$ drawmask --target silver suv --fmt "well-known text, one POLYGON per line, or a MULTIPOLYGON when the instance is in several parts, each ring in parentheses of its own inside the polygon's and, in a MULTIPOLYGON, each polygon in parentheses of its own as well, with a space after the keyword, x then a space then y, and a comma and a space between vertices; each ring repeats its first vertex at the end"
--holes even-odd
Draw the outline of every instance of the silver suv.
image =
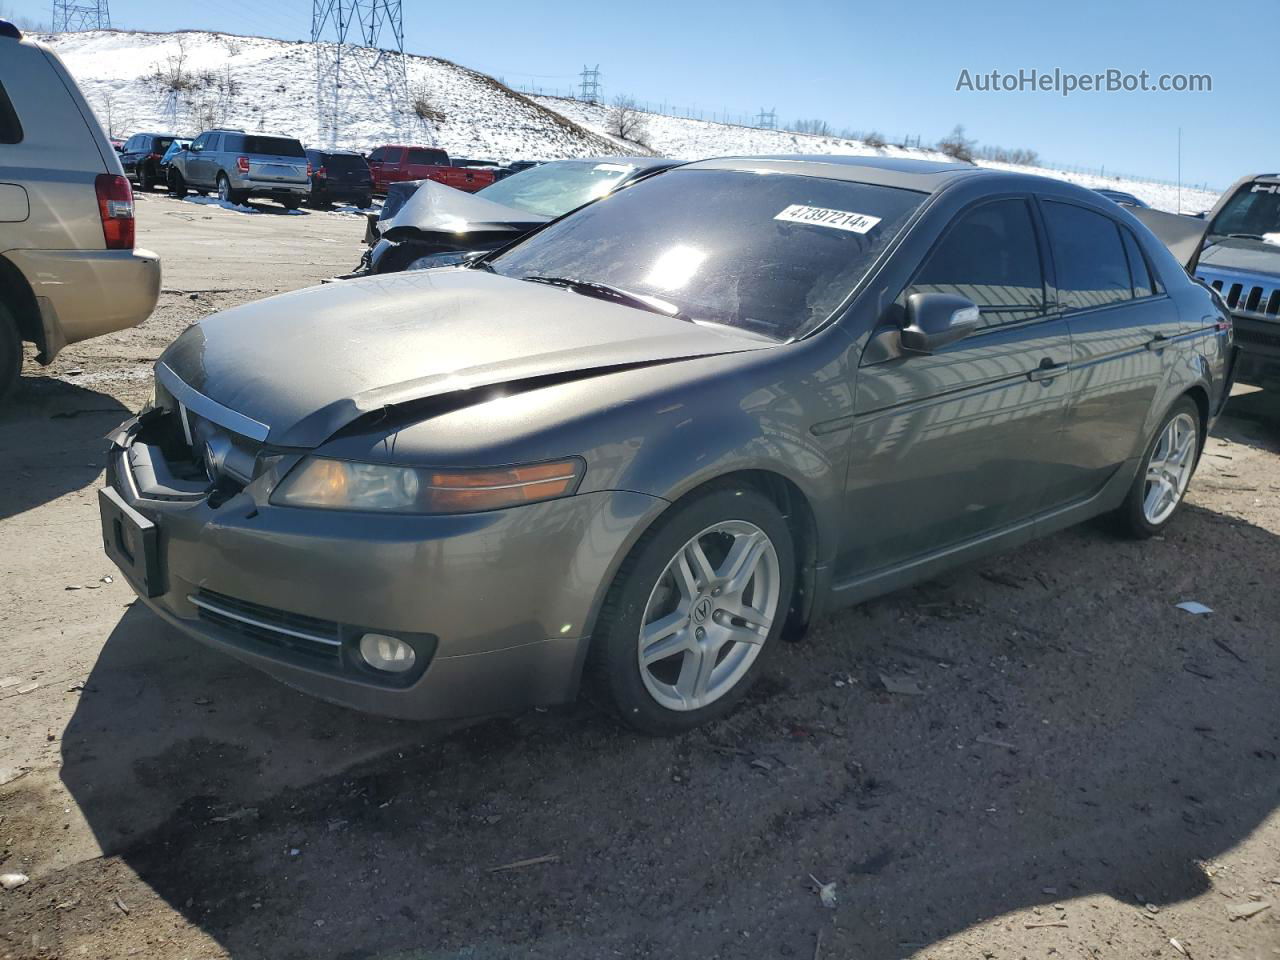
POLYGON ((203 132, 185 149, 175 154, 170 163, 167 184, 174 195, 185 196, 189 188, 203 195, 215 190, 220 200, 238 205, 253 197, 269 197, 291 210, 297 209, 310 194, 310 166, 301 142, 293 138, 220 129, 203 132))
POLYGON ((26 38, 11 24, 0 19, 0 398, 16 385, 23 361, 22 342, 34 343, 38 361, 47 365, 65 345, 139 324, 149 316, 158 300, 161 274, 158 256, 135 248, 134 198, 117 154, 61 59, 47 47, 26 38))

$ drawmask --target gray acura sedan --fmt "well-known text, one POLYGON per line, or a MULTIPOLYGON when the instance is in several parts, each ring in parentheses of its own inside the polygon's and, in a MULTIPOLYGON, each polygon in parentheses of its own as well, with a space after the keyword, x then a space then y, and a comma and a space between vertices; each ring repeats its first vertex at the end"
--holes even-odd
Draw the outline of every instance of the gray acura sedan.
POLYGON ((331 284, 232 309, 191 326, 159 359, 153 402, 114 434, 101 512, 105 548, 152 610, 181 630, 320 698, 411 719, 475 715, 571 701, 586 678, 607 696, 623 719, 644 732, 674 733, 724 714, 745 694, 781 637, 836 609, 1105 512, 1137 537, 1159 532, 1177 512, 1207 432, 1228 394, 1230 315, 1132 215, 1089 190, 1031 176, 907 160, 782 157, 701 161, 623 189, 469 265, 331 284))

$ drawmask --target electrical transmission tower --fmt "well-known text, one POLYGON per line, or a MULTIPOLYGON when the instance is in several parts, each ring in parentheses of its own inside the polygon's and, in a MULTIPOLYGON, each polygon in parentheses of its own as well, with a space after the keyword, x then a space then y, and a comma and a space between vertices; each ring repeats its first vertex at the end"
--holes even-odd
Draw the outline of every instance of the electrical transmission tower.
POLYGON ((585 66, 581 72, 580 96, 583 101, 591 103, 599 103, 602 86, 600 79, 599 63, 593 69, 585 66))
MULTIPOLYGON (((317 63, 316 88, 317 136, 333 147, 339 146, 347 122, 354 118, 366 125, 366 137, 403 139, 412 113, 408 88, 401 0, 313 0, 311 39, 315 47, 317 63), (368 123, 379 124, 379 129, 367 130, 368 123)), ((419 114, 424 131, 413 139, 435 143, 428 116, 419 114)))
POLYGON ((111 26, 108 0, 82 0, 78 3, 71 0, 53 0, 52 13, 52 32, 73 32, 89 30, 110 30, 111 26))
POLYGON ((759 128, 772 130, 776 129, 776 107, 766 112, 762 107, 756 119, 756 126, 759 128))

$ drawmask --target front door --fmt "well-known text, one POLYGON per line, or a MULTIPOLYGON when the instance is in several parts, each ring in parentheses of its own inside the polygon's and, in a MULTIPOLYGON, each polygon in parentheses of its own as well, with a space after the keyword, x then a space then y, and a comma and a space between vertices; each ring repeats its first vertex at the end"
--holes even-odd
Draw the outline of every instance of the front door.
POLYGON ((1065 321, 1052 308, 1046 294, 1041 236, 1029 198, 1011 197, 983 202, 960 213, 896 301, 899 310, 912 292, 940 292, 963 296, 980 306, 982 327, 972 335, 931 355, 907 355, 880 362, 863 362, 857 378, 851 464, 848 475, 844 542, 856 545, 840 562, 839 578, 860 577, 932 554, 1030 518, 1040 509, 1047 477, 1046 456, 1062 432, 1069 393, 1070 340, 1065 321))

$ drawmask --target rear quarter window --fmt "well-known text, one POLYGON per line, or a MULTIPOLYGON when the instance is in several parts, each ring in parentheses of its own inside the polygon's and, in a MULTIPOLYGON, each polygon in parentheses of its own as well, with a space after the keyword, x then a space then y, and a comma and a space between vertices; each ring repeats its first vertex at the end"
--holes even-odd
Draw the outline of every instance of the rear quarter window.
POLYGON ((23 138, 23 131, 17 113, 4 88, 3 84, 0 84, 0 144, 16 144, 21 142, 23 138))

